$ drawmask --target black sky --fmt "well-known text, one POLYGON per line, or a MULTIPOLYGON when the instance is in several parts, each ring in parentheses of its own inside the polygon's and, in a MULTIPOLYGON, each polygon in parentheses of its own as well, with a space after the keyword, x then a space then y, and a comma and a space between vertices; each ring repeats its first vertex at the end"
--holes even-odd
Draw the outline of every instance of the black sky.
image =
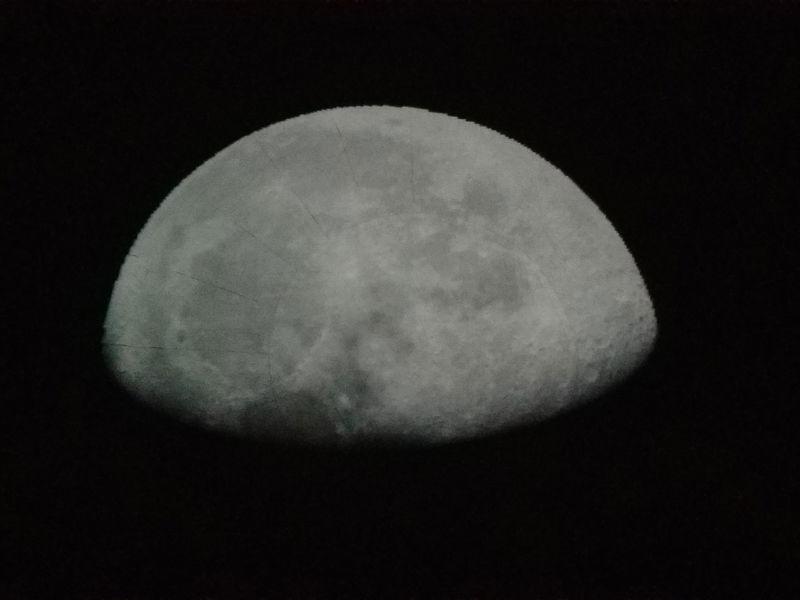
POLYGON ((160 598, 497 597, 556 598, 789 598, 800 558, 797 469, 797 300, 789 284, 798 269, 795 242, 800 91, 800 11, 788 4, 717 9, 675 4, 524 4, 328 2, 257 5, 242 3, 85 3, 45 7, 7 2, 0 9, 3 142, 7 241, 6 386, 0 502, 4 597, 160 598), (570 176, 612 220, 636 259, 653 298, 661 330, 655 353, 637 376, 593 404, 542 425, 483 440, 430 450, 326 453, 249 444, 193 430, 135 404, 107 375, 99 355, 102 318, 118 268, 145 219, 180 180, 224 146, 267 124, 321 108, 367 104, 409 105, 447 113, 491 127, 532 148, 570 176))

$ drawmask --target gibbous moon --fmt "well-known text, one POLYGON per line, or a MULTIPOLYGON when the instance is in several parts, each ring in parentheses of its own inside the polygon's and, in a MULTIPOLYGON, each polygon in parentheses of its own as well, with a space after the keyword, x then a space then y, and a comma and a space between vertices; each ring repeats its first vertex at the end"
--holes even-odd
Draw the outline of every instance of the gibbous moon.
POLYGON ((240 139, 197 168, 170 193, 142 229, 123 264, 112 293, 105 324, 104 350, 109 366, 130 393, 182 419, 227 432, 299 443, 344 444, 367 442, 433 443, 482 435, 541 420, 591 398, 628 375, 647 357, 657 334, 652 304, 634 261, 617 232, 591 200, 563 173, 526 147, 490 129, 454 117, 413 108, 353 107, 321 111, 280 122, 240 139))

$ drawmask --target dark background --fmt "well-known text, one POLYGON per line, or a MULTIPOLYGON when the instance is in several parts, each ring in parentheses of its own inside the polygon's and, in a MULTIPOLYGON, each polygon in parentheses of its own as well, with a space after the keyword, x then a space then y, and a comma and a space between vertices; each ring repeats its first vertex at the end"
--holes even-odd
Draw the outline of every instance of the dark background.
POLYGON ((790 293, 789 278, 797 274, 796 221, 789 213, 797 198, 800 12, 789 4, 713 9, 677 4, 490 5, 334 2, 290 5, 73 3, 50 9, 7 2, 0 9, 4 191, 6 301, 3 324, 7 350, 0 489, 1 597, 139 598, 508 597, 545 598, 791 598, 800 563, 797 442, 797 298, 790 293), (182 178, 220 149, 256 129, 299 114, 336 106, 362 104, 411 105, 464 117, 514 137, 562 169, 600 206, 627 242, 653 297, 660 328, 656 351, 636 376, 594 403, 541 425, 478 441, 431 449, 335 453, 250 444, 191 429, 136 404, 111 379, 100 358, 101 324, 115 277, 131 243, 151 212, 182 178))

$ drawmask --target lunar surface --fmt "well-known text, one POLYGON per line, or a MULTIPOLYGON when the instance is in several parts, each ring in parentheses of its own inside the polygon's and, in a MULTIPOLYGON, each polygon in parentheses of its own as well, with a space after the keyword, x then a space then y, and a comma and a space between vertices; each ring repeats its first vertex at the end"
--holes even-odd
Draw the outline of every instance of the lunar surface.
POLYGON ((434 443, 483 435, 543 419, 597 396, 632 372, 646 357, 656 338, 656 322, 650 298, 633 259, 617 232, 590 199, 564 174, 529 149, 495 131, 461 119, 414 108, 356 107, 321 111, 280 122, 242 138, 200 166, 171 192, 144 226, 122 266, 108 306, 103 347, 109 365, 125 388, 137 397, 181 419, 230 433, 298 443, 345 444, 369 442, 434 443))

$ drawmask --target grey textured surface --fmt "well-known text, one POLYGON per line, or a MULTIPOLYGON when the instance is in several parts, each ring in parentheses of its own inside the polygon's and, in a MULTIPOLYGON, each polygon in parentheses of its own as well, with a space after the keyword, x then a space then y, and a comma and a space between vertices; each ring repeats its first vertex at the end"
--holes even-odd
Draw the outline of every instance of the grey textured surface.
POLYGON ((184 419, 233 432, 301 442, 348 443, 369 440, 432 442, 474 436, 541 419, 593 397, 631 372, 645 358, 656 337, 656 320, 644 283, 621 238, 589 198, 564 174, 525 147, 489 129, 453 117, 412 108, 358 107, 322 111, 281 122, 241 139, 199 167, 166 198, 137 237, 115 285, 105 325, 104 351, 119 380, 136 395, 184 419))

